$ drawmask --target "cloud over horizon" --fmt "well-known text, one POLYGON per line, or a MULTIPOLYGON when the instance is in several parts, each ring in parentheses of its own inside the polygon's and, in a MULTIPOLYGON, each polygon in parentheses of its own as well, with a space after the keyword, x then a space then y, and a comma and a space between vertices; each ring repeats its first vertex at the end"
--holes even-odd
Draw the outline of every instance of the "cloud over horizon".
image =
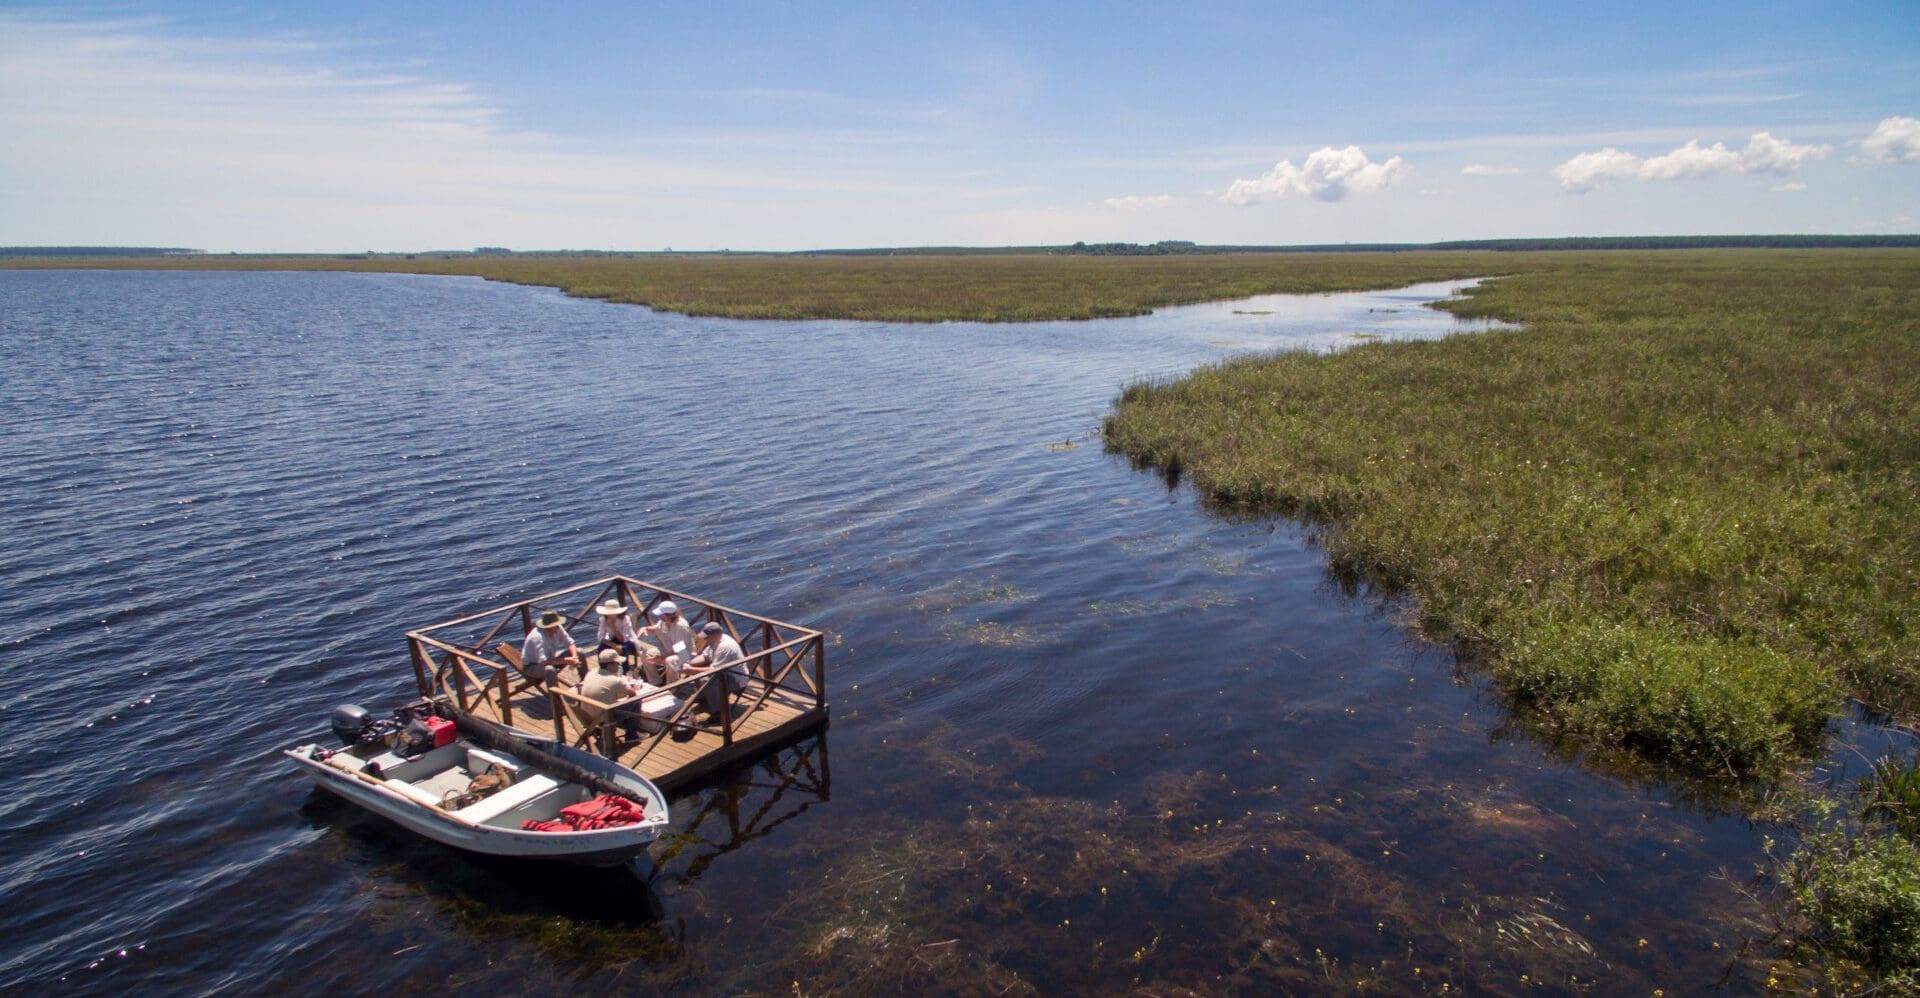
POLYGON ((1565 192, 1586 193, 1606 183, 1629 180, 1662 181, 1736 174, 1787 174, 1812 161, 1824 158, 1833 150, 1829 145, 1797 144, 1763 131, 1752 134, 1746 147, 1734 151, 1719 141, 1703 148, 1694 138, 1666 154, 1646 158, 1612 147, 1578 154, 1551 170, 1565 192))
POLYGON ((1358 146, 1350 145, 1341 149, 1325 147, 1310 154, 1298 168, 1289 160, 1281 160, 1266 174, 1252 179, 1237 179, 1219 198, 1227 203, 1240 206, 1249 206, 1301 195, 1331 203, 1344 200, 1349 193, 1379 191, 1402 179, 1407 170, 1404 160, 1396 155, 1382 162, 1373 162, 1358 146))
POLYGON ((1879 122, 1875 129, 1861 144, 1860 152, 1854 161, 1889 164, 1909 164, 1920 163, 1920 119, 1903 116, 1891 116, 1879 122))

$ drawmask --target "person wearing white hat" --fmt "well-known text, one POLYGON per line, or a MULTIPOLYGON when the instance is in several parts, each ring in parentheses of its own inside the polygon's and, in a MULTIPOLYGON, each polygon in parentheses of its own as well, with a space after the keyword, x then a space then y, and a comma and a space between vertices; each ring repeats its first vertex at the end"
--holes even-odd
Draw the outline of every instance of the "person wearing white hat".
POLYGON ((670 600, 664 600, 653 608, 654 623, 641 630, 642 637, 654 646, 656 654, 648 656, 643 665, 647 680, 663 686, 680 678, 681 667, 693 656, 694 635, 691 628, 682 617, 676 604, 670 600))
POLYGON ((601 650, 618 650, 628 668, 638 663, 641 657, 640 635, 626 607, 617 600, 608 599, 596 608, 599 621, 596 637, 597 647, 601 650))

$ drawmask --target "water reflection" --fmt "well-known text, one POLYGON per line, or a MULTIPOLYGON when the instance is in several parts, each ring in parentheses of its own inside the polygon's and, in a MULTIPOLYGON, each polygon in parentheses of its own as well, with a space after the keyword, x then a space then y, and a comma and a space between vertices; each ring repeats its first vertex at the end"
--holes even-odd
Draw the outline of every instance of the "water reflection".
POLYGON ((826 730, 821 729, 754 761, 736 766, 700 782, 672 801, 673 820, 669 830, 650 850, 659 867, 658 875, 680 885, 695 882, 719 859, 771 834, 831 799, 831 775, 826 730))

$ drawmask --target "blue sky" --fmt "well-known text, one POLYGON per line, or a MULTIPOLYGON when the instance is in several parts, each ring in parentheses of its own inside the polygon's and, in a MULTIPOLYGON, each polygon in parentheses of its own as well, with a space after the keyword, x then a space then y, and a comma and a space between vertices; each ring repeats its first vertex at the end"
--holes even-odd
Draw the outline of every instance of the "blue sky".
POLYGON ((776 5, 461 3, 0 5, 0 244, 185 244, 219 250, 380 250, 498 245, 520 248, 766 248, 1181 239, 1235 243, 1386 241, 1593 234, 1920 231, 1920 8, 1912 4, 1484 4, 1476 9, 1422 4, 776 5))

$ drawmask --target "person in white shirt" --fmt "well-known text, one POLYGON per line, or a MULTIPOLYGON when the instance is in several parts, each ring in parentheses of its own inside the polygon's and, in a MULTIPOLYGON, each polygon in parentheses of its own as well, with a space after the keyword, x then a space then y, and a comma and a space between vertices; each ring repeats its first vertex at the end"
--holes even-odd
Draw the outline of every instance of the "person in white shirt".
POLYGON ((673 601, 667 599, 654 607, 655 623, 642 630, 642 638, 654 646, 659 662, 653 661, 651 655, 643 665, 648 681, 661 685, 677 680, 684 665, 694 654, 694 634, 673 601))
POLYGON ((521 668, 530 671, 543 666, 556 671, 571 666, 582 665, 582 659, 579 650, 565 630, 560 613, 550 610, 542 613, 537 628, 527 635, 521 650, 521 668))
POLYGON ((731 693, 746 688, 748 680, 739 664, 746 656, 738 643, 719 622, 709 621, 701 629, 702 650, 687 662, 684 671, 689 674, 707 671, 721 672, 719 678, 708 686, 703 695, 703 704, 710 713, 720 714, 725 698, 731 693))
POLYGON ((602 650, 612 649, 620 652, 627 668, 637 665, 641 657, 640 635, 626 607, 617 601, 609 599, 595 609, 599 619, 596 637, 597 649, 602 650))

